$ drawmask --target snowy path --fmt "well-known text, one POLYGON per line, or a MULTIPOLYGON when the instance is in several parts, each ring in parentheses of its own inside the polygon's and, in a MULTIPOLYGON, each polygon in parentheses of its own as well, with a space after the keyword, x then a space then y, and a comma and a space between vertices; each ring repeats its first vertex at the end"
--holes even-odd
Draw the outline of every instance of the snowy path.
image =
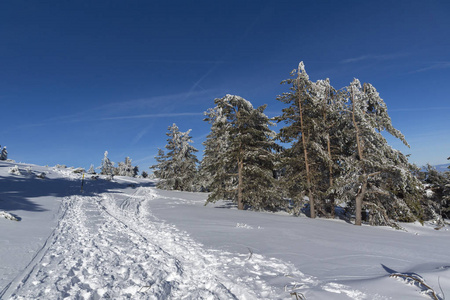
POLYGON ((104 298, 119 299, 123 298, 148 299, 292 299, 290 293, 294 288, 299 292, 318 283, 315 279, 305 276, 294 267, 279 260, 266 258, 256 254, 243 255, 206 250, 185 233, 178 230, 174 226, 158 220, 151 212, 147 203, 158 197, 157 190, 147 187, 140 187, 127 194, 120 190, 104 193, 98 196, 76 196, 66 197, 63 202, 62 216, 57 227, 44 246, 24 272, 0 293, 0 298, 25 299, 97 299, 104 298), (287 290, 274 287, 266 282, 280 280, 287 290))

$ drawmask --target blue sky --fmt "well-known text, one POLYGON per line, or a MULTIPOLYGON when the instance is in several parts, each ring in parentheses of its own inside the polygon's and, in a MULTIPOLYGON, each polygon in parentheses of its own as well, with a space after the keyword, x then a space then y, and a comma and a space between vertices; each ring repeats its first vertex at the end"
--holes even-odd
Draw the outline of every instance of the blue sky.
POLYGON ((11 158, 17 161, 45 165, 64 164, 77 167, 99 166, 105 150, 109 151, 111 160, 118 162, 128 156, 144 171, 154 163, 154 156, 166 143, 167 128, 175 122, 183 132, 191 128, 195 146, 200 150, 210 125, 203 121, 202 113, 213 105, 213 99, 228 94, 237 94, 252 102, 254 106, 268 104, 266 112, 270 117, 279 114, 283 106, 275 97, 289 88, 280 84, 302 60, 312 80, 329 78, 336 89, 348 85, 354 77, 373 84, 387 104, 394 126, 403 132, 411 146, 410 150, 394 139, 387 139, 394 147, 411 156, 410 160, 417 164, 442 164, 450 154, 450 98, 448 90, 450 79, 450 1, 179 1, 16 1, 0 2, 0 144, 7 147, 11 158))

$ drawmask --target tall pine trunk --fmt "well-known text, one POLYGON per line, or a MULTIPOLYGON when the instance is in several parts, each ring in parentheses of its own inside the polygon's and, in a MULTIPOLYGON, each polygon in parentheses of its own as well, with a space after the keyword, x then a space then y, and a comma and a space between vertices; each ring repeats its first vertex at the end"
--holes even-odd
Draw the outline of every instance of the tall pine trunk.
POLYGON ((305 136, 305 132, 303 120, 302 102, 301 98, 300 87, 300 76, 301 70, 299 64, 298 73, 298 79, 297 83, 298 87, 298 101, 300 120, 302 142, 304 153, 305 165, 307 181, 308 196, 310 205, 310 215, 311 219, 316 217, 315 208, 315 204, 312 191, 311 180, 311 175, 309 167, 308 158, 308 153, 305 136))
MULTIPOLYGON (((329 186, 330 188, 334 185, 333 178, 333 165, 331 151, 331 146, 330 135, 329 133, 330 127, 326 127, 327 129, 326 139, 327 143, 327 152, 329 160, 328 166, 329 176, 329 186)), ((330 209, 331 218, 334 218, 335 214, 334 202, 334 194, 332 193, 328 195, 330 201, 329 205, 330 209)), ((326 108, 327 102, 326 102, 328 98, 325 98, 325 100, 323 103, 323 118, 324 128, 325 126, 327 117, 326 108)), ((328 97, 330 93, 329 89, 327 89, 327 97, 328 97)))
POLYGON ((238 160, 238 210, 244 210, 242 190, 243 182, 243 173, 242 175, 243 169, 243 160, 241 156, 238 160))
POLYGON ((363 182, 359 191, 356 197, 355 218, 355 225, 361 226, 362 220, 362 208, 363 200, 367 190, 367 176, 362 176, 364 177, 363 182))
POLYGON ((360 162, 362 165, 363 175, 362 173, 363 182, 361 183, 361 187, 355 199, 355 225, 361 226, 362 212, 362 205, 365 194, 367 190, 367 183, 368 177, 367 177, 363 160, 363 151, 360 140, 360 133, 358 125, 356 121, 355 114, 355 101, 353 93, 353 89, 352 91, 351 97, 352 101, 352 118, 353 124, 355 128, 356 134, 356 138, 358 154, 360 162))

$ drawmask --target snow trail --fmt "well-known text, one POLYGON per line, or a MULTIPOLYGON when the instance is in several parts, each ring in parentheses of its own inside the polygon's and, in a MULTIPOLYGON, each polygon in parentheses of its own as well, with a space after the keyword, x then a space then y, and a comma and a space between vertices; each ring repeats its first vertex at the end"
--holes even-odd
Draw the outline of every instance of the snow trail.
POLYGON ((63 213, 58 226, 48 240, 46 244, 27 269, 3 291, 2 297, 14 299, 103 299, 107 298, 116 299, 130 298, 141 299, 291 299, 289 292, 295 290, 300 291, 317 284, 317 280, 305 276, 293 266, 276 259, 269 259, 257 254, 242 255, 203 249, 202 245, 194 241, 187 233, 179 231, 176 227, 157 219, 151 212, 147 203, 159 196, 154 188, 146 187, 138 187, 130 195, 120 190, 114 190, 95 196, 73 196, 64 198, 62 205, 63 213), (285 291, 274 287, 269 281, 280 280, 287 286, 285 291))

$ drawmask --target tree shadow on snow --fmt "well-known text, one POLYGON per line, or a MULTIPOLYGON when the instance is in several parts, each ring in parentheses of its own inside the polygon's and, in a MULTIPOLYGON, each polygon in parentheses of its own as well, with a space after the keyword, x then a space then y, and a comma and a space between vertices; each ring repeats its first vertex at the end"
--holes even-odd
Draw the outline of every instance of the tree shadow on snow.
POLYGON ((36 174, 32 173, 15 176, 0 176, 0 211, 25 211, 42 212, 47 210, 39 203, 38 197, 55 197, 60 198, 78 195, 93 196, 105 192, 115 192, 109 190, 128 188, 136 188, 140 186, 155 186, 152 182, 140 184, 130 184, 130 182, 120 182, 104 180, 100 178, 96 180, 89 178, 85 178, 83 186, 83 193, 81 190, 81 179, 57 178, 45 178, 43 179, 36 177, 36 174))

